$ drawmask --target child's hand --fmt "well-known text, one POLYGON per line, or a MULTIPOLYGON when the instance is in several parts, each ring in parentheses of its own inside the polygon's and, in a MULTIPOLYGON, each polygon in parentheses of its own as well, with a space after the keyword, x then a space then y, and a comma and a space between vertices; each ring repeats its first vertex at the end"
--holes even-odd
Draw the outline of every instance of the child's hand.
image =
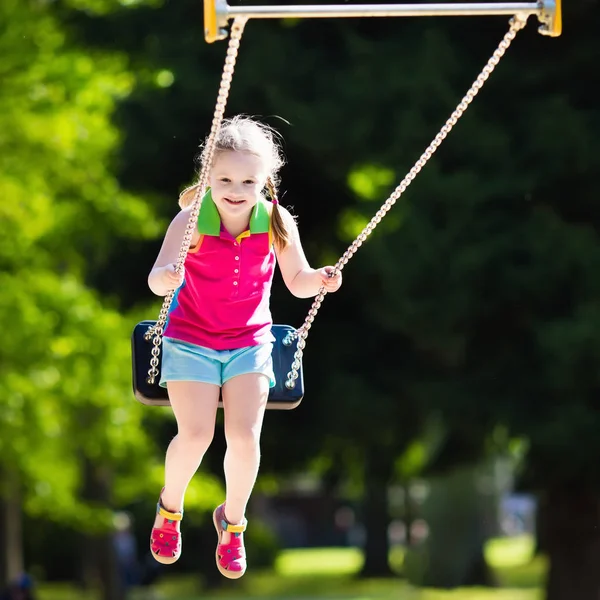
POLYGON ((175 271, 175 264, 172 263, 163 267, 163 283, 166 289, 170 291, 176 289, 181 286, 184 280, 185 275, 184 268, 180 274, 175 271))
POLYGON ((340 287, 342 283, 342 275, 340 271, 333 276, 331 276, 335 269, 331 266, 327 266, 319 269, 319 274, 321 278, 322 284, 328 293, 336 292, 340 287))

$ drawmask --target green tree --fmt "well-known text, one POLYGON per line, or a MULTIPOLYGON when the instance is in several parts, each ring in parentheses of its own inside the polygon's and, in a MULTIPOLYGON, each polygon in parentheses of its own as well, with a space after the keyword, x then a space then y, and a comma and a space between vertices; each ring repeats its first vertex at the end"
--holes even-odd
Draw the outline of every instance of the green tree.
MULTIPOLYGON (((0 580, 12 579, 23 569, 20 506, 30 515, 39 515, 106 540, 105 553, 110 553, 111 509, 129 501, 154 483, 157 489, 159 478, 152 471, 153 445, 141 423, 147 413, 131 400, 128 341, 131 324, 83 284, 90 274, 108 261, 115 236, 141 238, 155 236, 159 225, 144 200, 123 191, 111 171, 112 156, 120 138, 109 119, 117 99, 128 93, 131 81, 119 56, 83 51, 72 44, 50 5, 9 0, 0 6, 0 51, 2 55, 0 101, 0 188, 4 200, 0 208, 0 233, 3 241, 0 251, 0 317, 4 332, 0 356, 0 388, 4 401, 0 421, 2 487, 0 513, 3 517, 0 580), (115 485, 102 497, 81 497, 85 464, 116 478, 115 485)), ((98 579, 116 584, 114 567, 98 579)), ((117 598, 115 588, 105 587, 105 597, 117 598)))

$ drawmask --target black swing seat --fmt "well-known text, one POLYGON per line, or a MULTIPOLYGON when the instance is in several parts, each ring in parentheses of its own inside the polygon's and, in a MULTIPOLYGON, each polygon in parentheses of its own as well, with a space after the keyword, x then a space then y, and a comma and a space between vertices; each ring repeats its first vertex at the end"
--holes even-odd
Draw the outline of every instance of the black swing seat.
MULTIPOLYGON (((288 410, 296 408, 302 400, 304 392, 302 365, 300 367, 294 388, 290 389, 286 386, 287 374, 291 369, 297 344, 297 339, 288 346, 284 345, 283 340, 289 332, 294 332, 294 328, 287 325, 273 324, 272 329, 273 335, 276 339, 273 345, 273 363, 276 385, 270 389, 267 405, 267 409, 288 410)), ((145 405, 160 406, 170 406, 167 389, 158 385, 160 374, 155 378, 155 383, 151 384, 147 381, 153 343, 151 338, 146 340, 145 335, 149 328, 155 325, 156 321, 146 320, 135 325, 132 335, 132 375, 133 391, 136 399, 145 405)), ((158 369, 160 373, 162 354, 161 347, 158 369)), ((222 400, 218 404, 222 408, 222 400)))

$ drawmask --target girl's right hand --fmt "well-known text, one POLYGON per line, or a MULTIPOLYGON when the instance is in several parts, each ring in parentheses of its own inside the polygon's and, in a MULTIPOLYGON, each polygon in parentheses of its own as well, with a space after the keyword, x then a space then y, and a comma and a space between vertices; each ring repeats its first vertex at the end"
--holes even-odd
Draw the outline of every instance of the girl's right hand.
POLYGON ((175 270, 175 264, 171 263, 171 264, 165 266, 162 273, 163 277, 163 284, 169 291, 174 290, 181 286, 184 280, 185 276, 185 272, 183 268, 181 273, 177 273, 175 270))

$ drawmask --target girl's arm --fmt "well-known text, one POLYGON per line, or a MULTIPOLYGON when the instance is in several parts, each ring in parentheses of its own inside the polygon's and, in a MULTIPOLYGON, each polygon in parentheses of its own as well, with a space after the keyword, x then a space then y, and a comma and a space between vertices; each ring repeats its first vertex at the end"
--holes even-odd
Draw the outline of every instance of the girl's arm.
POLYGON ((307 260, 303 250, 296 222, 289 212, 280 205, 278 208, 290 234, 291 242, 283 251, 276 251, 278 262, 283 279, 290 292, 295 296, 301 298, 307 298, 316 296, 323 285, 327 292, 334 292, 338 290, 342 282, 341 272, 334 277, 329 276, 334 267, 328 266, 318 269, 311 268, 307 260))
MULTIPOLYGON (((181 246, 190 214, 190 209, 183 209, 173 219, 168 228, 159 253, 148 277, 148 283, 149 287, 153 293, 159 296, 165 296, 168 292, 177 288, 183 283, 184 275, 183 271, 179 274, 175 272, 175 266, 177 262, 181 246)), ((197 229, 195 229, 190 247, 194 247, 198 243, 199 235, 197 229)))

